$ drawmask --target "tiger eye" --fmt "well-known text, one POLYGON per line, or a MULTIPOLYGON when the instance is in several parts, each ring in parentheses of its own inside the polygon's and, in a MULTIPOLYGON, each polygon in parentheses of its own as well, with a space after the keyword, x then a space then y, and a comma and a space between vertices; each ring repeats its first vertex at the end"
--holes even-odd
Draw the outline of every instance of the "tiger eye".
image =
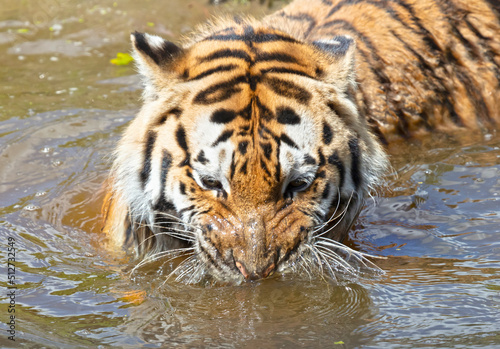
POLYGON ((287 191, 289 191, 293 192, 300 191, 304 189, 308 186, 308 182, 306 180, 302 179, 295 179, 289 183, 287 187, 287 191))
POLYGON ((205 187, 206 189, 215 190, 222 190, 222 184, 221 182, 216 180, 217 179, 206 177, 208 178, 202 178, 202 183, 205 187))

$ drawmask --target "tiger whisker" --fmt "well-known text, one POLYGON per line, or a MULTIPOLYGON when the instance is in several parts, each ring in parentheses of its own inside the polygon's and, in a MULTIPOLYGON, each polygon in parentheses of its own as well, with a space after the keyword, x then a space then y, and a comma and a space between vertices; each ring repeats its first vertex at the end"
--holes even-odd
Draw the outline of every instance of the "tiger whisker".
POLYGON ((333 251, 326 247, 322 246, 316 246, 316 249, 317 247, 319 253, 326 257, 330 257, 330 261, 335 261, 337 265, 341 265, 344 270, 353 275, 357 275, 356 270, 343 259, 337 254, 333 251))
POLYGON ((159 252, 152 255, 142 260, 130 271, 130 275, 131 275, 139 268, 145 265, 156 261, 170 254, 174 254, 175 255, 169 258, 169 259, 165 261, 165 263, 171 260, 173 260, 179 257, 189 251, 193 250, 195 249, 190 247, 188 248, 182 248, 164 251, 159 252))
POLYGON ((163 287, 168 280, 170 279, 170 277, 184 268, 183 266, 191 261, 192 259, 197 258, 196 254, 194 254, 185 259, 174 268, 167 276, 164 281, 160 286, 161 287, 163 287))
POLYGON ((318 265, 320 270, 320 274, 323 275, 323 267, 321 261, 321 257, 317 254, 317 250, 312 246, 308 244, 306 244, 304 245, 308 248, 318 261, 319 262, 318 265))
POLYGON ((194 280, 199 280, 199 275, 203 269, 201 266, 200 262, 197 258, 193 263, 194 263, 194 266, 195 270, 191 275, 187 281, 188 284, 194 283, 193 279, 194 280))
MULTIPOLYGON (((183 229, 162 225, 171 222, 165 222, 159 221, 161 222, 156 222, 153 224, 141 223, 143 222, 135 223, 138 224, 140 228, 141 227, 153 228, 160 229, 166 229, 193 234, 195 234, 196 233, 190 230, 183 229)), ((181 224, 179 223, 173 223, 176 224, 181 224)))
POLYGON ((343 219, 346 215, 348 211, 349 206, 351 202, 352 196, 353 198, 353 193, 351 193, 351 195, 345 207, 342 211, 336 218, 337 219, 338 218, 339 219, 335 224, 325 231, 324 231, 321 233, 314 236, 312 237, 315 238, 320 237, 327 234, 331 231, 341 223, 343 219))
POLYGON ((202 230, 203 229, 192 224, 184 222, 181 218, 174 215, 159 211, 155 211, 155 214, 173 219, 174 219, 174 221, 194 229, 198 230, 202 230))
POLYGON ((333 220, 337 219, 337 217, 334 218, 335 215, 340 205, 340 194, 337 186, 337 192, 339 193, 337 201, 337 204, 335 209, 331 216, 327 221, 320 224, 319 225, 314 227, 316 229, 312 231, 313 234, 318 231, 322 229, 323 227, 327 225, 333 220))
POLYGON ((306 259, 301 255, 300 256, 300 261, 299 266, 305 271, 308 276, 311 282, 312 278, 313 280, 312 275, 309 269, 310 269, 310 266, 306 259))
POLYGON ((343 251, 349 255, 349 257, 354 257, 357 261, 361 263, 367 268, 373 268, 378 270, 382 270, 374 263, 367 258, 386 259, 386 257, 380 256, 376 256, 372 255, 362 252, 356 251, 348 247, 343 244, 336 241, 321 237, 319 240, 314 243, 317 245, 322 245, 326 247, 330 247, 337 248, 343 251), (366 263, 370 264, 369 267, 366 263))
MULTIPOLYGON (((336 281, 337 279, 335 275, 335 273, 328 260, 328 256, 326 255, 322 252, 318 250, 317 252, 320 257, 319 259, 319 263, 322 271, 323 267, 323 263, 325 264, 329 271, 332 278, 336 281)), ((323 273, 320 275, 324 275, 323 273)))

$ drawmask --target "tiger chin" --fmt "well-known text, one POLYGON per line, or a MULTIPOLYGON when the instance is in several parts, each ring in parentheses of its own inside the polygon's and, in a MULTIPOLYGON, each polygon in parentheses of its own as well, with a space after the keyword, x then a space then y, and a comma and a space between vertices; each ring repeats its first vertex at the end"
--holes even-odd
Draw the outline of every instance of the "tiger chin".
MULTIPOLYGON (((241 18, 218 20, 203 27, 181 46, 152 35, 135 32, 131 36, 136 64, 144 82, 143 105, 135 119, 130 123, 118 145, 108 183, 109 189, 104 205, 104 230, 118 247, 134 250, 141 260, 138 266, 153 260, 184 258, 175 271, 178 280, 196 282, 207 276, 218 281, 235 283, 266 278, 275 273, 320 271, 333 273, 339 268, 355 273, 355 269, 337 253, 336 249, 353 253, 360 261, 364 257, 341 244, 363 205, 365 197, 380 184, 389 165, 382 143, 401 127, 387 119, 387 108, 398 108, 382 101, 383 93, 367 92, 377 81, 370 80, 375 68, 366 68, 366 42, 346 26, 325 30, 325 22, 333 13, 335 1, 296 1, 283 10, 261 22, 241 18), (386 103, 385 110, 380 110, 380 103, 386 103), (313 33, 322 22, 324 28, 313 33)), ((427 123, 436 128, 457 116, 432 105, 440 96, 428 101, 420 94, 421 106, 427 123), (441 125, 430 120, 431 112, 443 113, 441 125)), ((405 132, 413 132, 419 123, 407 122, 405 132)), ((384 82, 387 89, 398 85, 397 81, 384 82)), ((351 21, 364 14, 358 11, 351 21)))

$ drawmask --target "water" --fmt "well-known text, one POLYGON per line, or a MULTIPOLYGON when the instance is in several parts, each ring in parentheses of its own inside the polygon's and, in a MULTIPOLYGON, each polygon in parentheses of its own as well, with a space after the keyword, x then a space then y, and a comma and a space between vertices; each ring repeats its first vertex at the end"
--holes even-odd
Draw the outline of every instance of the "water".
POLYGON ((103 250, 104 238, 100 233, 100 207, 103 194, 101 189, 110 165, 112 148, 139 106, 140 85, 132 66, 112 66, 108 60, 129 49, 128 33, 134 29, 156 33, 173 40, 213 13, 242 11, 261 16, 284 4, 275 0, 271 9, 264 3, 229 2, 213 7, 206 0, 160 2, 106 1, 0 1, 0 172, 0 303, 0 347, 59 348, 90 347, 204 347, 231 348, 235 347, 430 348, 492 348, 500 346, 500 138, 496 132, 430 137, 408 145, 396 144, 391 148, 393 173, 373 201, 369 200, 349 238, 349 247, 388 258, 376 263, 387 272, 383 276, 330 284, 318 278, 284 276, 239 286, 202 287, 181 285, 171 282, 162 285, 166 274, 161 263, 145 267, 130 276, 132 263, 103 250), (16 241, 15 342, 8 340, 8 244, 9 237, 16 241))

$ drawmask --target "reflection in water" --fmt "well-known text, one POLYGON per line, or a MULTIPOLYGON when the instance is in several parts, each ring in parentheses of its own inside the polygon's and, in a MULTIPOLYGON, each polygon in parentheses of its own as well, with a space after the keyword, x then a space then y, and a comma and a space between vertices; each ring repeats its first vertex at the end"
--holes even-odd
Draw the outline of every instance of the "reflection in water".
MULTIPOLYGON (((328 286, 324 283, 308 282, 299 283, 293 280, 280 280, 253 284, 240 287, 226 287, 200 288, 189 286, 174 286, 150 298, 140 305, 131 310, 131 322, 124 324, 124 332, 133 333, 146 341, 165 341, 169 343, 177 338, 180 343, 189 343, 196 346, 209 344, 217 346, 232 343, 236 346, 246 345, 260 347, 273 347, 286 344, 305 345, 327 345, 330 341, 346 339, 353 330, 366 323, 372 316, 371 303, 366 290, 358 285, 328 286), (159 300, 169 299, 169 303, 163 303, 159 300)), ((357 344, 366 341, 367 335, 357 339, 357 344)))
MULTIPOLYGON (((133 116, 139 103, 139 83, 132 67, 113 67, 108 61, 119 52, 129 51, 128 34, 132 28, 157 33, 172 40, 215 10, 204 1, 172 1, 168 8, 156 2, 108 1, 58 1, 43 9, 42 1, 32 5, 0 0, 0 48, 4 52, 0 73, 2 80, 0 99, 0 241, 16 238, 16 292, 17 342, 29 347, 155 347, 340 347, 399 348, 430 347, 493 347, 500 342, 497 323, 500 314, 500 229, 500 141, 497 134, 442 136, 407 145, 399 144, 390 149, 395 176, 388 178, 388 186, 366 206, 350 235, 349 246, 367 253, 389 257, 376 263, 387 272, 383 277, 328 283, 319 278, 277 276, 269 280, 236 286, 186 286, 171 281, 160 287, 168 273, 161 262, 149 265, 130 275, 135 262, 102 248, 106 242, 100 231, 101 184, 106 177, 113 147, 125 125, 133 116), (72 45, 79 48, 68 52, 72 45)), ((223 9, 259 13, 268 9, 257 1, 239 7, 230 0, 223 9)), ((13 345, 4 337, 8 312, 0 311, 1 346, 13 345)), ((2 291, 8 286, 3 274, 0 278, 2 291)), ((3 291, 0 295, 1 304, 9 302, 3 291)), ((5 264, 5 247, 0 254, 5 264)))

